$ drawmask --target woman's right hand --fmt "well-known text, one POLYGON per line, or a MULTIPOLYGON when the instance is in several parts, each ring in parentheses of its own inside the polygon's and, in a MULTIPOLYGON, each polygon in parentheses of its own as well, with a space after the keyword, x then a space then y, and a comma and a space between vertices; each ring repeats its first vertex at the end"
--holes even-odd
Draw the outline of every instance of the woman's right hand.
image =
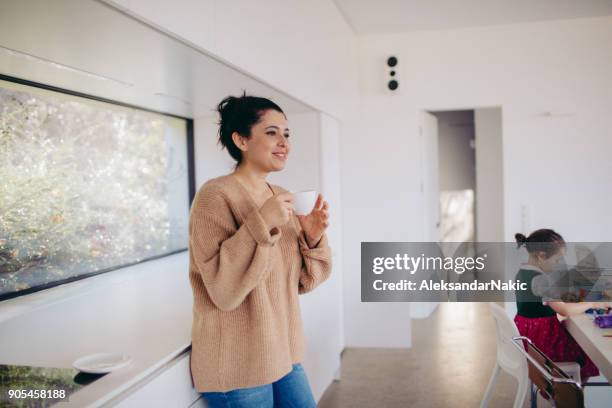
POLYGON ((277 227, 286 224, 289 220, 294 207, 293 204, 294 199, 292 193, 280 193, 266 200, 260 209, 260 213, 270 228, 277 227))

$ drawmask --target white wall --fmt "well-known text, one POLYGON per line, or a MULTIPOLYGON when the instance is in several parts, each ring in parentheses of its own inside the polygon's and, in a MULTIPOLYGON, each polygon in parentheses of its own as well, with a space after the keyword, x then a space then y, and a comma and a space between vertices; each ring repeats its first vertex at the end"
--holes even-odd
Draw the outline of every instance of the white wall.
MULTIPOLYGON (((343 315, 343 285, 341 245, 342 241, 342 228, 339 161, 339 123, 334 119, 324 114, 317 114, 320 135, 317 155, 320 169, 318 190, 322 193, 329 205, 330 223, 326 233, 332 250, 333 265, 331 277, 314 291, 300 298, 303 312, 307 347, 304 365, 309 376, 309 381, 316 400, 320 398, 325 390, 340 371, 340 354, 344 346, 343 315), (317 376, 310 375, 317 372, 317 376)), ((304 160, 302 160, 298 168, 303 168, 304 160)))
MULTIPOLYGON (((354 119, 344 123, 341 151, 342 163, 343 243, 345 331, 346 346, 375 347, 409 347, 411 342, 410 323, 410 303, 361 303, 360 257, 362 241, 420 241, 423 231, 423 220, 417 216, 422 210, 419 180, 413 176, 420 173, 420 162, 414 153, 419 147, 415 145, 407 146, 402 138, 406 135, 402 128, 405 117, 411 113, 389 100, 387 96, 377 96, 370 98, 362 98, 362 107, 357 111, 354 119)), ((416 112, 412 114, 412 120, 417 121, 416 112)))
POLYGON ((418 164, 418 112, 422 110, 448 110, 500 106, 503 112, 504 184, 504 240, 512 240, 521 227, 521 204, 530 206, 533 226, 549 226, 558 230, 569 240, 581 241, 608 240, 612 237, 612 221, 608 204, 612 199, 612 146, 609 116, 612 104, 612 18, 607 17, 455 30, 361 37, 360 61, 361 106, 348 126, 342 148, 344 231, 346 337, 348 345, 358 345, 362 342, 399 343, 404 334, 408 305, 360 304, 359 294, 359 241, 422 241, 420 175, 418 164), (390 54, 399 57, 398 73, 400 92, 392 96, 385 88, 384 73, 386 59, 390 54), (546 110, 571 112, 573 116, 550 118, 537 115, 546 110))
MULTIPOLYGON (((501 106, 503 113, 505 204, 505 238, 509 240, 520 227, 520 204, 529 203, 534 226, 547 225, 556 228, 569 240, 604 240, 612 235, 612 220, 604 203, 611 201, 612 162, 609 158, 611 125, 608 118, 612 105, 612 46, 612 17, 598 18, 419 33, 390 36, 373 36, 364 38, 361 58, 364 110, 373 113, 361 116, 380 124, 381 118, 376 112, 390 110, 386 117, 399 110, 403 111, 403 118, 394 119, 395 136, 385 136, 383 140, 392 141, 398 150, 409 153, 416 138, 415 110, 421 108, 438 109, 501 106), (381 67, 381 60, 392 52, 400 58, 398 73, 403 94, 395 97, 381 96, 380 84, 373 81, 381 67), (570 116, 548 118, 538 114, 549 110, 568 112, 570 116)), ((382 174, 396 167, 382 162, 376 169, 376 174, 382 174)), ((366 131, 362 138, 371 137, 366 131)))

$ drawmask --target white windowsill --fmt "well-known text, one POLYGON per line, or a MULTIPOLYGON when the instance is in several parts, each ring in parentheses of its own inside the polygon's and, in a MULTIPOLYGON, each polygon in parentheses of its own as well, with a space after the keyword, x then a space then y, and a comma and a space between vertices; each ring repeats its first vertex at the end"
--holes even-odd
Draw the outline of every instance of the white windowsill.
POLYGON ((69 404, 60 406, 99 406, 128 389, 188 349, 191 342, 192 294, 188 276, 188 251, 88 278, 20 297, 0 302, 0 363, 44 367, 71 367, 73 361, 84 355, 105 351, 126 352, 134 359, 130 365, 104 376, 70 396, 69 404))

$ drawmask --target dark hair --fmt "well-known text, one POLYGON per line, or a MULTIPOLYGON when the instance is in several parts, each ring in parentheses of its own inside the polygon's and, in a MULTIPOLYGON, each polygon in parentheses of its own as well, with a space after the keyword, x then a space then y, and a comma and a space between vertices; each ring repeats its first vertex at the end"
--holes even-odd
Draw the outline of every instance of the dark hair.
POLYGON ((539 229, 531 233, 528 238, 521 233, 514 234, 517 244, 517 249, 524 245, 529 253, 544 252, 547 259, 548 258, 556 253, 563 247, 565 247, 565 242, 562 236, 553 230, 551 229, 539 229))
POLYGON ((277 104, 266 98, 261 97, 247 96, 245 91, 241 97, 229 96, 223 99, 217 106, 217 111, 220 115, 218 136, 220 144, 227 149, 232 158, 236 160, 238 166, 242 160, 242 151, 237 147, 232 138, 232 134, 235 132, 245 137, 250 137, 252 126, 258 123, 262 115, 268 110, 276 110, 284 115, 283 111, 277 104))

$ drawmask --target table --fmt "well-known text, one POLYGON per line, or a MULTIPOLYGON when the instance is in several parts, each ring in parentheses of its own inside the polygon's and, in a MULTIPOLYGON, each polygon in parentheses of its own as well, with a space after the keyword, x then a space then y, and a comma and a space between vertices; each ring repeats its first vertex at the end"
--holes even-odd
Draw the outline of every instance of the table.
POLYGON ((571 316, 566 319, 566 327, 569 332, 586 353, 597 366, 602 374, 612 383, 612 337, 604 337, 603 334, 612 334, 612 328, 604 329, 597 327, 589 316, 583 313, 578 315, 571 316))

